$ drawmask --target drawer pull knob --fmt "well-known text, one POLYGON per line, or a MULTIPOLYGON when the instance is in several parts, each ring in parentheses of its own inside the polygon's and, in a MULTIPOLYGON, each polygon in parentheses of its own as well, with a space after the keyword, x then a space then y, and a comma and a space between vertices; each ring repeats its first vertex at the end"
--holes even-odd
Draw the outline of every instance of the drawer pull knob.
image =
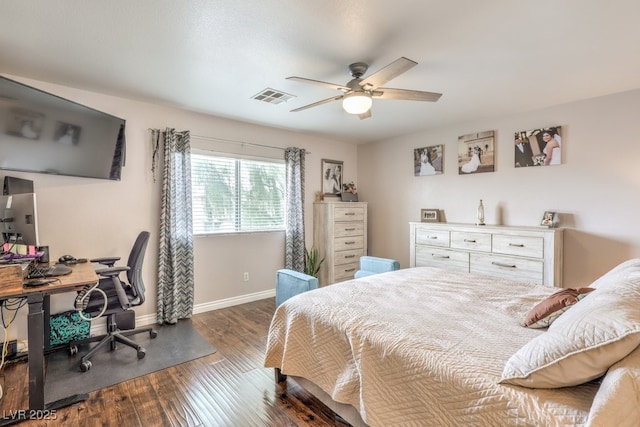
POLYGON ((432 254, 433 259, 434 258, 445 259, 449 259, 450 257, 451 256, 446 256, 442 255, 432 254))
POLYGON ((516 265, 512 265, 504 263, 493 261, 492 264, 501 267, 514 268, 518 268, 517 267, 516 265))
POLYGON ((347 245, 355 244, 357 242, 353 241, 349 241, 344 243, 347 245))
POLYGON ((526 245, 522 244, 509 243, 509 246, 514 247, 523 247, 526 245))
POLYGON ((343 258, 353 258, 356 256, 354 255, 347 255, 343 258))
POLYGON ((345 231, 353 231, 356 229, 354 228, 345 228, 345 231))
POLYGON ((476 243, 476 240, 468 239, 464 239, 464 242, 471 243, 476 243))
POLYGON ((351 269, 346 269, 343 271, 347 272, 351 272, 355 270, 355 268, 349 268, 351 269))

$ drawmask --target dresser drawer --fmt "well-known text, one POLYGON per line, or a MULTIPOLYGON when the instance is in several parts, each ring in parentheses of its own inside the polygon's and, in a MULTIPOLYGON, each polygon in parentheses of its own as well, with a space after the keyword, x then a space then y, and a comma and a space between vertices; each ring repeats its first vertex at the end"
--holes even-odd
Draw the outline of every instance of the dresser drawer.
POLYGON ((508 235, 493 235, 493 253, 539 258, 541 259, 544 257, 543 248, 544 239, 541 237, 514 236, 508 235))
POLYGON ((334 251, 340 251, 356 249, 360 249, 364 248, 364 236, 359 236, 339 237, 334 239, 334 251))
POLYGON ((334 237, 355 236, 359 236, 364 235, 364 222, 353 221, 355 222, 338 222, 334 224, 334 237))
POLYGON ((496 255, 488 255, 476 253, 470 253, 470 272, 505 278, 518 281, 522 281, 533 282, 539 284, 543 284, 543 264, 542 260, 536 260, 496 255))
POLYGON ((443 247, 449 247, 450 243, 450 238, 449 231, 445 230, 425 229, 416 229, 415 236, 416 241, 415 244, 419 244, 436 246, 443 247))
POLYGON ((334 257, 334 265, 341 265, 355 262, 359 263, 360 257, 365 255, 364 253, 364 249, 359 249, 339 251, 335 252, 334 257))
POLYGON ((359 262, 354 263, 346 264, 334 267, 334 278, 335 282, 343 281, 346 280, 353 279, 355 273, 359 267, 359 262))
POLYGON ((443 268, 465 272, 469 272, 469 253, 454 251, 423 245, 416 245, 416 255, 415 266, 423 266, 443 268))
POLYGON ((451 231, 451 248, 470 250, 486 252, 491 252, 491 234, 489 233, 451 231))
POLYGON ((334 207, 334 221, 363 221, 365 217, 365 208, 357 206, 349 207, 339 207, 334 207))

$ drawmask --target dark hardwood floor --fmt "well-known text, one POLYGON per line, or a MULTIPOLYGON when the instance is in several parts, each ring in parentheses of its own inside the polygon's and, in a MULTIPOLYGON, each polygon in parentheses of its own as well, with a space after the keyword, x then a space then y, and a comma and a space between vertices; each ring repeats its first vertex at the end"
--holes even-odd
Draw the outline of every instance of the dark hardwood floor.
MULTIPOLYGON (((232 426, 236 427, 269 426, 349 426, 335 417, 333 412, 311 395, 289 380, 286 391, 274 384, 274 370, 262 367, 268 327, 275 308, 274 299, 270 298, 245 304, 195 315, 189 320, 195 327, 218 350, 214 354, 93 392, 89 396, 88 400, 56 411, 56 420, 22 422, 20 426, 168 426, 232 426)), ((11 410, 28 408, 28 388, 27 365, 24 361, 7 365, 0 376, 5 395, 0 402, 0 415, 7 415, 11 410)))

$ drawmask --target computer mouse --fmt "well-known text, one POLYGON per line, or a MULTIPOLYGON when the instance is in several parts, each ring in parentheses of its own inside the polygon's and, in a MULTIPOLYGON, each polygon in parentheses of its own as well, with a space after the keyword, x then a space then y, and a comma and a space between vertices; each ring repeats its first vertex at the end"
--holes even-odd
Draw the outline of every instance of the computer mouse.
POLYGON ((70 255, 64 255, 60 257, 58 261, 61 263, 72 263, 77 262, 76 258, 74 256, 70 255))

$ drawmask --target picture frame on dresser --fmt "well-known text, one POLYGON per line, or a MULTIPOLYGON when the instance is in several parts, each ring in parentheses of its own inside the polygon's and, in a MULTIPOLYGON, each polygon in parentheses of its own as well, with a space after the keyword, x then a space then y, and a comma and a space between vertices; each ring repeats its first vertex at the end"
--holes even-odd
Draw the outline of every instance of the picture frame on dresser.
POLYGON ((550 211, 545 211, 540 224, 541 226, 546 227, 553 228, 556 224, 557 220, 557 216, 556 212, 550 211))
POLYGON ((438 209, 421 209, 421 222, 440 222, 440 218, 439 211, 438 209))
POLYGON ((328 159, 321 159, 321 168, 322 174, 321 178, 322 186, 322 193, 326 196, 335 196, 340 197, 342 192, 343 176, 343 161, 332 160, 328 159))

